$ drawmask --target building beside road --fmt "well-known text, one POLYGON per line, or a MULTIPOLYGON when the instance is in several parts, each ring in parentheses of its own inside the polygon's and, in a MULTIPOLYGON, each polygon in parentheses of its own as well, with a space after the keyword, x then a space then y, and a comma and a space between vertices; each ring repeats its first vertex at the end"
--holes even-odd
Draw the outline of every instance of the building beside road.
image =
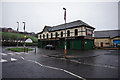
POLYGON ((95 31, 94 34, 95 39, 94 43, 96 47, 120 47, 120 30, 107 30, 103 31, 95 31))
POLYGON ((66 35, 67 41, 66 39, 67 49, 92 49, 94 46, 94 30, 95 28, 80 20, 78 20, 76 21, 70 22, 65 24, 61 24, 56 26, 50 27, 52 26, 45 26, 42 32, 38 33, 38 47, 42 47, 42 48, 46 46, 47 44, 51 44, 57 48, 64 48, 65 36, 65 25, 66 27, 66 35))

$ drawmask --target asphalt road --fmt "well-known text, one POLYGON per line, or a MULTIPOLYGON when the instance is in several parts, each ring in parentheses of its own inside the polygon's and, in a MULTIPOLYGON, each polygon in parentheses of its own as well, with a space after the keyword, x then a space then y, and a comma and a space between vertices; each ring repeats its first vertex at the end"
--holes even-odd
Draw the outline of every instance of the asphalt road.
MULTIPOLYGON (((45 55, 52 54, 59 52, 59 50, 52 50, 39 49, 38 47, 36 55, 33 50, 33 52, 25 53, 18 52, 20 53, 18 53, 10 51, 7 50, 7 47, 4 47, 3 49, 2 56, 3 62, 1 62, 2 64, 2 77, 5 78, 75 78, 84 79, 82 80, 89 78, 118 78, 118 51, 116 50, 97 50, 102 53, 102 54, 96 57, 88 58, 80 59, 80 62, 76 62, 75 60, 66 60, 66 59, 50 57, 49 57, 45 55)), ((88 53, 90 53, 89 50, 88 53)), ((96 50, 95 52, 97 52, 96 50)))

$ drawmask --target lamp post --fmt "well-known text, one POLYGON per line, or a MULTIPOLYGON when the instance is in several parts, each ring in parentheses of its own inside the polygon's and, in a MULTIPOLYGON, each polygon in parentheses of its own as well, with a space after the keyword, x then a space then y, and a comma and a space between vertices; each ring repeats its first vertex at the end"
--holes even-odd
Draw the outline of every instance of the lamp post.
POLYGON ((25 48, 25 37, 26 39, 25 32, 25 22, 23 22, 24 26, 23 28, 24 30, 24 50, 25 48))
MULTIPOLYGON (((19 22, 17 22, 18 28, 17 26, 17 31, 19 31, 19 22)), ((18 47, 18 37, 17 39, 17 49, 18 47)))
POLYGON ((64 14, 65 26, 65 58, 66 56, 66 51, 67 53, 66 48, 66 8, 63 8, 64 12, 65 10, 64 14))

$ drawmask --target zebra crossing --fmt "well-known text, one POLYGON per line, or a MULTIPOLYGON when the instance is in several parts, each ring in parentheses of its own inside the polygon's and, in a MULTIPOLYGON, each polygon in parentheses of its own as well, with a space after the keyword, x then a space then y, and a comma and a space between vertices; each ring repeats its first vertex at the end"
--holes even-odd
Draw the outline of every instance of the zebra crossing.
POLYGON ((0 59, 0 63, 15 62, 15 61, 18 61, 18 59, 14 58, 15 55, 20 55, 24 53, 24 54, 29 54, 29 53, 24 53, 24 52, 13 52, 13 53, 0 53, 0 56, 2 56, 2 58, 0 59), (8 58, 6 59, 3 57, 10 56, 10 59, 9 60, 7 60, 8 58), (11 56, 10 56, 11 55, 11 56))

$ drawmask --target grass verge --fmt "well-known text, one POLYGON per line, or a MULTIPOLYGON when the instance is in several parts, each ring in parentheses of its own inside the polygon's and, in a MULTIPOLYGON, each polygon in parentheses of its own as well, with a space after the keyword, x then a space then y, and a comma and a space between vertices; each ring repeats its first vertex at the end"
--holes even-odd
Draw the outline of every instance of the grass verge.
POLYGON ((9 48, 8 50, 14 51, 17 52, 23 52, 26 51, 24 52, 28 51, 32 51, 34 49, 27 48, 23 49, 25 48, 9 48))

